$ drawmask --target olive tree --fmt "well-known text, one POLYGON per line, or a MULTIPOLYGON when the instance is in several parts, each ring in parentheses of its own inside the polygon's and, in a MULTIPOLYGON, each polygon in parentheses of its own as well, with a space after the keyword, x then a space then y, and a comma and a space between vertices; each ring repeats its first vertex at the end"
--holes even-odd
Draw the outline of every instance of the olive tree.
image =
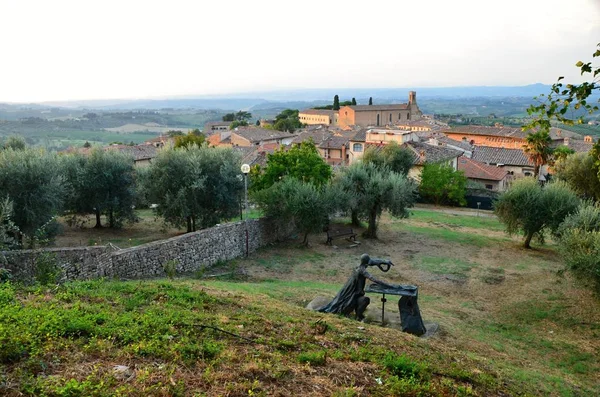
POLYGON ((596 164, 593 156, 585 153, 576 153, 559 160, 555 163, 554 167, 555 177, 559 180, 566 182, 570 188, 583 198, 587 199, 600 200, 600 181, 598 174, 600 167, 596 164))
POLYGON ((494 206, 494 210, 499 219, 505 226, 508 233, 512 235, 522 233, 524 237, 523 247, 530 248, 531 239, 536 236, 542 241, 546 230, 556 233, 566 216, 574 212, 579 204, 579 200, 574 192, 563 182, 551 183, 543 187, 533 178, 524 178, 514 182, 510 189, 500 195, 494 206))
POLYGON ((145 191, 148 196, 147 201, 158 204, 157 213, 164 218, 166 222, 178 228, 186 224, 188 232, 213 226, 223 219, 228 219, 238 214, 239 210, 239 201, 243 187, 239 169, 240 157, 229 148, 220 148, 192 145, 176 149, 165 149, 161 151, 150 167, 145 178, 145 191))
POLYGON ((25 235, 29 240, 29 246, 33 245, 36 237, 45 238, 54 224, 53 219, 62 210, 64 190, 64 182, 58 160, 56 155, 37 149, 26 148, 22 150, 8 149, 0 151, 0 194, 12 202, 13 214, 11 219, 20 231, 17 237, 21 243, 25 235))
POLYGON ((363 236, 367 238, 377 238, 377 232, 378 220, 384 210, 388 210, 392 216, 401 217, 408 217, 407 209, 415 203, 416 189, 415 184, 404 176, 392 171, 380 168, 372 163, 366 163, 358 162, 341 171, 334 181, 341 191, 345 192, 348 198, 344 209, 357 212, 358 217, 368 221, 368 227, 363 236))
POLYGON ((600 205, 589 202, 584 202, 575 213, 569 215, 561 225, 559 231, 559 249, 567 267, 576 277, 593 286, 596 291, 600 293, 600 205))
POLYGON ((271 217, 279 228, 292 222, 303 235, 303 244, 307 246, 309 242, 308 238, 309 234, 321 231, 328 220, 328 216, 336 210, 340 202, 340 195, 331 184, 319 187, 311 183, 300 181, 292 177, 288 177, 266 189, 253 194, 254 201, 260 206, 266 216, 271 217))
POLYGON ((110 228, 120 228, 124 222, 134 222, 136 218, 134 208, 136 193, 134 163, 131 156, 112 150, 103 150, 99 148, 94 150, 87 156, 78 154, 67 156, 63 162, 63 169, 67 182, 67 209, 74 213, 94 213, 96 220, 95 228, 102 228, 101 215, 106 215, 110 228))

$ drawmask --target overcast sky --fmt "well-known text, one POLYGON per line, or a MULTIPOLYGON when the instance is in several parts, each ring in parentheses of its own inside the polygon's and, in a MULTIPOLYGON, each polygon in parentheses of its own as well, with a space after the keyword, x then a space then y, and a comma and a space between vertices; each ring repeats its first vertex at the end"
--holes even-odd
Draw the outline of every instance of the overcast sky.
POLYGON ((411 0, 316 1, 212 0, 205 1, 103 0, 0 0, 0 101, 14 102, 83 99, 136 98, 216 94, 292 88, 427 87, 553 83, 559 75, 577 79, 576 61, 590 59, 600 38, 600 0, 411 0))

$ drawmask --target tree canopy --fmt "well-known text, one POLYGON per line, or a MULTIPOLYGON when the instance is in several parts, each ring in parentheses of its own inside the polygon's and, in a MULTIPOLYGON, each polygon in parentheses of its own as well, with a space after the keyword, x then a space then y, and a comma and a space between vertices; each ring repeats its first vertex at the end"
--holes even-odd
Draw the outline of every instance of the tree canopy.
POLYGON ((252 184, 250 189, 256 191, 267 188, 286 177, 292 177, 303 182, 311 183, 317 186, 322 186, 330 180, 332 173, 331 167, 322 159, 313 141, 307 141, 294 145, 288 149, 283 147, 271 154, 267 155, 267 164, 264 170, 257 166, 253 167, 250 174, 252 184))
POLYGON ((192 145, 201 145, 205 142, 205 137, 201 134, 197 134, 191 131, 184 135, 175 136, 175 141, 174 148, 188 147, 192 145))
POLYGON ((222 220, 231 218, 238 214, 243 184, 238 176, 240 159, 231 149, 192 145, 175 150, 169 149, 162 150, 149 168, 148 173, 144 179, 145 186, 144 190, 148 196, 148 201, 158 205, 157 210, 158 215, 164 218, 165 222, 174 226, 179 227, 186 225, 189 232, 202 228, 214 226, 222 220))
POLYGON ((356 212, 360 218, 368 220, 368 227, 363 236, 369 238, 377 238, 378 219, 384 210, 388 210, 392 216, 401 217, 408 217, 407 208, 412 207, 415 201, 415 186, 413 182, 402 175, 386 169, 382 169, 371 163, 358 162, 344 169, 335 177, 334 182, 338 189, 348 195, 344 210, 356 212))
POLYGON ((134 162, 131 156, 112 150, 104 150, 99 148, 92 150, 89 156, 79 155, 72 155, 65 157, 64 162, 66 181, 66 185, 68 189, 67 209, 75 213, 94 213, 96 217, 96 228, 102 227, 101 216, 106 214, 110 228, 119 228, 126 222, 132 222, 136 221, 134 206, 136 196, 134 162))
POLYGON ((0 151, 0 200, 9 199, 12 203, 12 220, 20 231, 18 239, 22 240, 24 236, 28 238, 31 246, 37 234, 47 232, 50 224, 62 209, 65 189, 61 169, 56 155, 42 150, 26 148, 22 150, 15 150, 11 148, 0 151))
POLYGON ((574 191, 581 197, 585 199, 592 199, 600 202, 600 180, 598 177, 599 167, 595 162, 593 157, 585 153, 576 153, 560 159, 555 162, 554 169, 554 173, 556 178, 568 184, 570 188, 574 191))
POLYGON ((466 205, 466 198, 467 179, 462 171, 455 170, 450 165, 444 164, 425 164, 421 176, 421 182, 419 188, 420 195, 425 199, 438 205, 443 204, 459 205, 461 206, 466 205))
POLYGON ((302 182, 292 177, 287 177, 268 188, 255 193, 253 197, 266 215, 273 218, 280 227, 293 222, 297 229, 304 235, 303 244, 308 245, 308 237, 309 233, 322 231, 328 219, 328 215, 332 213, 338 201, 336 195, 331 192, 331 185, 327 184, 321 187, 317 187, 311 183, 302 182))
POLYGON ((299 118, 299 111, 296 109, 286 109, 277 115, 273 126, 275 130, 283 131, 294 132, 295 130, 303 127, 303 125, 299 118))
POLYGON ((534 163, 534 176, 537 178, 539 174, 541 166, 547 164, 552 156, 553 150, 551 146, 552 141, 549 132, 546 130, 541 130, 528 134, 525 139, 526 143, 523 149, 528 158, 534 163))
POLYGON ((523 247, 530 248, 531 239, 536 236, 543 242, 545 229, 555 233, 565 218, 576 210, 579 204, 579 200, 573 191, 563 182, 550 183, 543 187, 533 178, 524 178, 514 182, 510 189, 500 195, 494 206, 494 212, 505 226, 508 233, 513 234, 523 233, 524 237, 523 247))
POLYGON ((414 163, 414 153, 409 149, 399 145, 395 142, 391 142, 382 148, 378 148, 370 147, 365 150, 362 160, 365 163, 372 163, 379 167, 386 167, 390 170, 406 176, 414 163))

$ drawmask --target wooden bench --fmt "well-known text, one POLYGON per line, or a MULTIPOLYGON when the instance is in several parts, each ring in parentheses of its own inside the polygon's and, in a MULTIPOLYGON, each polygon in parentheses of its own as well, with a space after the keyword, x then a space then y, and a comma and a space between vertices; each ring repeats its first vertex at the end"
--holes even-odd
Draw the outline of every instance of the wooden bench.
POLYGON ((327 239, 326 244, 331 245, 334 238, 343 237, 348 235, 347 240, 354 240, 355 242, 356 232, 355 234, 352 228, 339 228, 341 229, 328 230, 326 231, 327 235, 327 239))

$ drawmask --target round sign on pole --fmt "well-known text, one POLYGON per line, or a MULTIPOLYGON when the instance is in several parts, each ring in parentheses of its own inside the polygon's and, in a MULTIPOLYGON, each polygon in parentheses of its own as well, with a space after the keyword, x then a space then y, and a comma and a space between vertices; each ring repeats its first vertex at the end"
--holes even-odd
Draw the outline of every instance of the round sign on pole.
POLYGON ((250 166, 247 164, 242 164, 241 169, 242 173, 246 174, 249 173, 250 169, 250 166))

